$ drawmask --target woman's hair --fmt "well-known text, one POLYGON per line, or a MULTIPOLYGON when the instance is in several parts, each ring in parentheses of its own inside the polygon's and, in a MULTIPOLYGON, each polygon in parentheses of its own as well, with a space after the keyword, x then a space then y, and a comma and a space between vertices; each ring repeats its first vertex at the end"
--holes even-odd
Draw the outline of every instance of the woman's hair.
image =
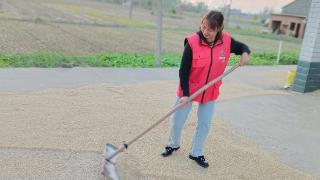
POLYGON ((216 40, 221 39, 222 37, 222 31, 224 27, 223 23, 224 19, 224 17, 222 13, 218 11, 211 10, 202 18, 201 23, 202 24, 204 20, 207 20, 209 27, 214 30, 218 30, 217 37, 216 35, 216 40))

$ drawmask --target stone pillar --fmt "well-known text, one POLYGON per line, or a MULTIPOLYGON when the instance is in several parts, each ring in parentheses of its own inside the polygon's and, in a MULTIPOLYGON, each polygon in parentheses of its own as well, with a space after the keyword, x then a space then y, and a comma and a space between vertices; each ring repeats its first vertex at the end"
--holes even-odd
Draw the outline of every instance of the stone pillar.
POLYGON ((309 13, 305 34, 303 41, 299 59, 296 76, 294 84, 292 88, 295 91, 305 93, 303 92, 308 92, 320 89, 320 0, 312 0, 309 13))

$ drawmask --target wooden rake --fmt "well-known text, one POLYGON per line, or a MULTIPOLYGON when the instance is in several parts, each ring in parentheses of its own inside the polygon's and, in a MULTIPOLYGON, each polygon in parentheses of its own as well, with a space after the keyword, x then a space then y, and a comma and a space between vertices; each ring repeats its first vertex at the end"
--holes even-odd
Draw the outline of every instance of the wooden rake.
POLYGON ((187 99, 186 102, 182 103, 179 104, 174 107, 166 114, 157 121, 144 131, 131 140, 127 143, 122 144, 124 146, 119 149, 115 147, 115 146, 111 144, 107 144, 104 153, 104 157, 102 174, 110 179, 117 180, 119 179, 117 172, 116 163, 116 156, 120 153, 127 149, 129 146, 142 137, 170 116, 179 109, 185 105, 191 102, 193 99, 204 91, 211 86, 222 79, 229 74, 239 67, 240 67, 240 64, 236 64, 221 75, 218 77, 212 80, 204 86, 198 90, 187 99))

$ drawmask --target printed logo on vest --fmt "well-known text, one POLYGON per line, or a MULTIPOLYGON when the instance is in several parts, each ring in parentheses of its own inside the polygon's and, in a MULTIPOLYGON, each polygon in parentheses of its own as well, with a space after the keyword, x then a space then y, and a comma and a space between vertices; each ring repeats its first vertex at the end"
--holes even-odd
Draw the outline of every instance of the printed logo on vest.
POLYGON ((219 56, 219 60, 223 62, 224 62, 226 58, 225 55, 224 51, 222 50, 221 49, 219 56))

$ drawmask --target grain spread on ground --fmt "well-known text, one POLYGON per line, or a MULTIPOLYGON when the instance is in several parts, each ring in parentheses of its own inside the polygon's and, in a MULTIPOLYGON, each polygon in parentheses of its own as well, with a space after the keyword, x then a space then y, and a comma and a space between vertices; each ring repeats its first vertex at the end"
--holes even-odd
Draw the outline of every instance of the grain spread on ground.
MULTIPOLYGON (((0 92, 0 147, 34 149, 53 149, 95 152, 101 154, 106 143, 111 143, 118 146, 124 141, 129 140, 144 130, 170 110, 174 102, 177 83, 176 81, 157 81, 132 85, 118 86, 107 84, 71 89, 54 89, 21 93, 0 92)), ((187 158, 192 138, 196 125, 196 110, 195 103, 188 120, 183 131, 181 149, 171 157, 163 159, 160 155, 167 141, 169 121, 165 121, 141 139, 132 145, 127 152, 121 154, 118 161, 120 176, 125 177, 142 177, 142 179, 255 179, 312 179, 312 177, 282 163, 267 153, 259 149, 255 143, 245 138, 232 134, 229 126, 224 120, 214 119, 211 132, 205 146, 206 157, 210 164, 209 169, 203 169, 187 158)), ((55 168, 61 167, 65 162, 57 160, 53 160, 48 163, 30 159, 25 162, 17 161, 15 162, 3 159, 1 163, 1 174, 6 177, 27 171, 46 177, 46 173, 55 168), (32 166, 35 162, 39 166, 32 166)), ((247 96, 256 96, 270 94, 280 94, 287 93, 286 91, 266 90, 260 90, 253 87, 232 83, 227 86, 223 86, 220 101, 229 100, 247 96)))

